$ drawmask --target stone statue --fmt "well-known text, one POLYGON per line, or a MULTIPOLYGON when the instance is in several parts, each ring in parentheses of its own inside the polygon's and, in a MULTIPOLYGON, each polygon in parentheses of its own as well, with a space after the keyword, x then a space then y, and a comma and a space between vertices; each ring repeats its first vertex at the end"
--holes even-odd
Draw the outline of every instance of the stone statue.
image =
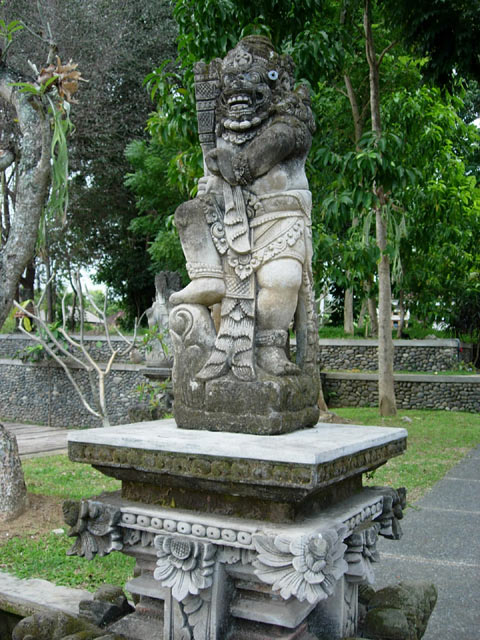
MULTIPOLYGON (((290 57, 277 54, 269 40, 261 36, 245 37, 223 60, 197 64, 195 71, 199 132, 204 154, 206 174, 200 181, 197 197, 178 207, 175 218, 191 280, 189 285, 171 296, 170 303, 175 305, 170 321, 177 365, 174 374, 175 414, 179 426, 257 432, 256 428, 225 418, 230 396, 246 393, 253 422, 258 410, 264 411, 265 391, 274 381, 280 395, 293 394, 282 389, 294 386, 294 393, 307 396, 284 409, 298 414, 267 431, 276 433, 313 425, 317 419, 316 400, 319 385, 315 349, 317 334, 311 266, 311 195, 305 173, 305 161, 310 147, 314 124, 307 87, 294 88, 293 63, 290 57), (289 349, 289 330, 293 325, 296 336, 296 363, 291 360, 289 349), (226 405, 211 400, 221 387, 211 382, 222 380, 226 405), (195 398, 177 395, 175 378, 182 380, 182 389, 189 387, 195 398), (191 328, 200 323, 205 328, 193 343, 191 328), (206 308, 213 308, 217 331, 206 308), (188 348, 198 348, 186 358, 188 348)), ((285 411, 279 404, 273 411, 285 411)))

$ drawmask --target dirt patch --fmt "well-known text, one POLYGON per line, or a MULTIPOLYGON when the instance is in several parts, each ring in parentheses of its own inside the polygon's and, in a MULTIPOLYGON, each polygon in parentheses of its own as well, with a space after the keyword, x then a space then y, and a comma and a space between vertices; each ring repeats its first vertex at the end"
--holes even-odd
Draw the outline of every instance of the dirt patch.
POLYGON ((29 493, 27 510, 15 520, 0 522, 0 545, 4 543, 10 538, 27 536, 38 537, 49 533, 54 529, 62 528, 66 530, 67 526, 63 520, 62 505, 63 499, 58 497, 46 496, 29 493))

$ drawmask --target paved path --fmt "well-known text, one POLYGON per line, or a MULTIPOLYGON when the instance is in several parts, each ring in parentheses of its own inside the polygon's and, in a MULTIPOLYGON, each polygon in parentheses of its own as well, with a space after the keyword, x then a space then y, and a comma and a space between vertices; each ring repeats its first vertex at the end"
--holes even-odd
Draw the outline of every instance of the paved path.
POLYGON ((435 583, 440 595, 423 640, 480 640, 480 447, 477 447, 445 475, 426 495, 407 510, 402 523, 404 534, 400 541, 383 540, 378 544, 381 552, 381 562, 375 566, 377 581, 376 588, 404 580, 427 581, 435 583))
POLYGON ((37 456, 53 455, 67 452, 67 435, 68 431, 66 429, 16 423, 10 423, 2 421, 3 425, 16 436, 19 449, 20 457, 25 458, 37 456))

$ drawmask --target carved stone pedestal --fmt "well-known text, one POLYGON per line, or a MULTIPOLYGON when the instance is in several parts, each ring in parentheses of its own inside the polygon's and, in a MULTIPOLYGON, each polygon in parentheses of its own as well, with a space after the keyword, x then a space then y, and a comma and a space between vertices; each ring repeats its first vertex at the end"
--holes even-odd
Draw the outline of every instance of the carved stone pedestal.
POLYGON ((359 583, 373 581, 371 563, 377 559, 375 545, 378 533, 393 537, 398 523, 392 522, 401 512, 398 493, 362 487, 362 473, 382 464, 405 449, 406 433, 403 429, 334 425, 325 425, 274 437, 229 433, 198 432, 178 429, 172 420, 69 433, 69 451, 71 460, 90 463, 107 475, 122 479, 122 492, 83 501, 70 532, 78 538, 71 552, 89 557, 117 550, 137 558, 136 576, 126 584, 126 589, 138 597, 137 610, 116 624, 114 630, 133 640, 281 640, 338 639, 356 632, 359 583))

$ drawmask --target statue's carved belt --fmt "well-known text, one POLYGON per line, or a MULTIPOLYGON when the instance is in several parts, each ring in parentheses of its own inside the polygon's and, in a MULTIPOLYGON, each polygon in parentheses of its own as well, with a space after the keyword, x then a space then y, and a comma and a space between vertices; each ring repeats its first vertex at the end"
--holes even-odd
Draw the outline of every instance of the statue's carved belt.
POLYGON ((305 228, 310 226, 311 204, 311 193, 306 190, 298 190, 264 195, 258 198, 260 206, 256 210, 262 213, 249 222, 252 234, 253 257, 256 263, 261 264, 276 258, 294 258, 303 264, 306 252, 305 247, 305 228))

